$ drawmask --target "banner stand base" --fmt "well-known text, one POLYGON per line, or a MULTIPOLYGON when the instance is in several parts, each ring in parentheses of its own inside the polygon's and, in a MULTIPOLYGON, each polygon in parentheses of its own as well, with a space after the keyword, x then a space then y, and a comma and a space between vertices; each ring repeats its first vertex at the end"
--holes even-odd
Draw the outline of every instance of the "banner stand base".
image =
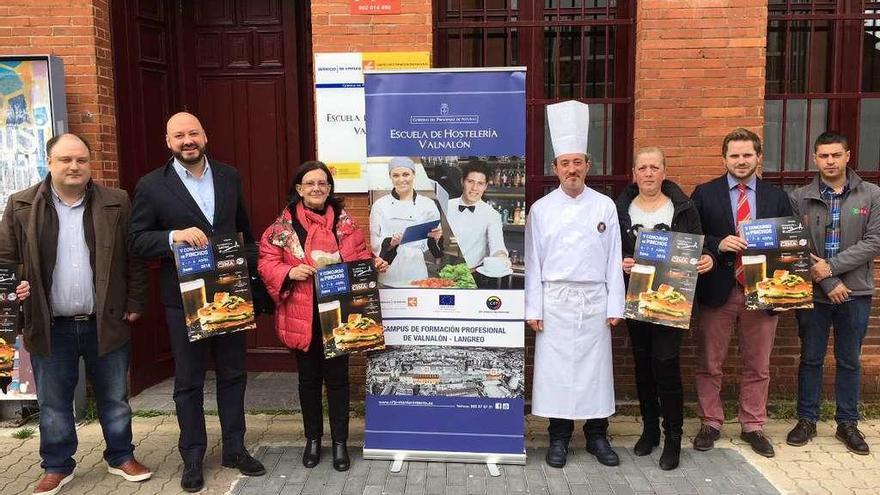
POLYGON ((499 477, 500 475, 500 471, 496 463, 491 462, 487 462, 486 465, 488 471, 491 477, 499 477))
POLYGON ((392 460, 391 471, 398 472, 401 468, 404 461, 451 462, 474 463, 486 464, 490 472, 497 469, 498 464, 526 465, 526 456, 525 451, 521 454, 457 452, 436 451, 375 449, 363 448, 363 458, 369 460, 392 460))

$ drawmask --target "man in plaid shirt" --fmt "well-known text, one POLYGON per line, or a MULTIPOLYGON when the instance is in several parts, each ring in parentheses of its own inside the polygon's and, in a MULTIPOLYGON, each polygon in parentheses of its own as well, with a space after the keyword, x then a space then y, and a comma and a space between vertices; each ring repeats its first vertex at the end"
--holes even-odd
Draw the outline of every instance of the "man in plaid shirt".
POLYGON ((802 348, 799 372, 798 409, 799 421, 787 436, 787 444, 801 447, 816 435, 824 363, 830 330, 833 324, 834 332, 836 421, 838 426, 835 436, 853 453, 867 455, 870 449, 857 425, 859 419, 858 404, 861 385, 860 355, 862 342, 866 333, 874 288, 873 259, 880 254, 880 187, 864 181, 852 170, 846 167, 851 156, 845 136, 826 131, 817 138, 814 148, 814 161, 819 173, 812 183, 794 191, 791 196, 793 212, 802 219, 812 242, 813 254, 814 308, 796 311, 802 348))

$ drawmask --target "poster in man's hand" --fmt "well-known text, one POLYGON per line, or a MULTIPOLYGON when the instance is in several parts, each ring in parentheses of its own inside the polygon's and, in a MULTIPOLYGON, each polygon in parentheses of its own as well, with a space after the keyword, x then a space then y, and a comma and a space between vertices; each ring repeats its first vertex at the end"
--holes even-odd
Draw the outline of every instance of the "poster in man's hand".
POLYGON ((19 309, 20 305, 15 291, 20 282, 15 265, 0 264, 0 386, 4 393, 12 377, 15 351, 14 345, 19 324, 19 309))
POLYGON ((742 255, 742 263, 745 286, 746 309, 763 309, 782 310, 813 307, 813 286, 810 275, 810 255, 807 233, 801 222, 796 217, 782 217, 751 220, 740 224, 741 234, 748 246, 742 255))
POLYGON ((316 293, 325 354, 327 359, 349 353, 373 350, 384 349, 385 343, 378 287, 378 273, 371 259, 353 262, 334 264, 319 268, 315 276, 316 293))
POLYGON ((689 328, 698 273, 696 267, 702 252, 703 236, 676 232, 641 229, 636 241, 634 257, 636 263, 631 270, 626 297, 625 317, 632 319, 684 329, 689 328))
POLYGON ((232 236, 219 236, 211 238, 205 248, 194 248, 186 244, 175 244, 173 249, 178 272, 182 302, 190 342, 213 336, 256 328, 248 267, 242 233, 232 236))

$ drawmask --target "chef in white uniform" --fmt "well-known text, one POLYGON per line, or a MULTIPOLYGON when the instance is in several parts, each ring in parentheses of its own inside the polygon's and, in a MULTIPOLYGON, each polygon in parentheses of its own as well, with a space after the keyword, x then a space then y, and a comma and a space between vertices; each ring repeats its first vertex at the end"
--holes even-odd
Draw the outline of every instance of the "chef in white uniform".
POLYGON ((584 431, 588 450, 602 464, 611 466, 619 464, 619 459, 607 440, 608 417, 615 412, 612 365, 611 328, 623 319, 625 293, 622 268, 621 239, 615 205, 610 198, 584 185, 590 164, 587 149, 588 106, 574 100, 547 106, 547 114, 555 156, 553 168, 560 181, 560 187, 534 203, 527 219, 525 242, 526 320, 536 334, 532 405, 532 414, 550 418, 550 447, 545 461, 552 467, 564 467, 575 420, 585 419, 584 431))
POLYGON ((370 213, 370 241, 374 254, 391 264, 384 274, 380 274, 380 283, 395 286, 404 286, 415 280, 427 278, 428 273, 425 261, 425 252, 429 252, 436 258, 442 257, 442 230, 439 226, 430 232, 427 239, 400 244, 404 231, 408 227, 440 219, 440 212, 435 202, 427 197, 417 194, 413 187, 415 179, 415 164, 407 157, 395 157, 390 160, 388 167, 393 188, 390 194, 379 199, 372 205, 370 213))
POLYGON ((460 249, 469 267, 473 269, 481 265, 484 258, 489 256, 507 258, 508 254, 504 241, 501 215, 481 198, 487 187, 490 170, 487 164, 481 161, 473 161, 462 166, 462 196, 448 201, 447 220, 454 233, 460 249))

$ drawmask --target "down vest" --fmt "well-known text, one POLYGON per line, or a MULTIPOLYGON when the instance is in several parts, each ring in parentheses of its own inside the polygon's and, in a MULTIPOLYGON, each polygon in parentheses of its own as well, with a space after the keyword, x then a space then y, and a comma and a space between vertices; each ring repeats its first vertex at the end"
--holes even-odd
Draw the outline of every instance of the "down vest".
MULTIPOLYGON (((258 271, 276 305, 275 320, 277 334, 282 343, 289 348, 306 351, 311 342, 314 305, 314 282, 312 278, 302 281, 293 281, 285 286, 290 269, 305 262, 302 244, 293 228, 290 212, 286 207, 282 214, 266 230, 261 237, 259 253, 258 271)), ((341 211, 337 222, 336 235, 343 261, 371 259, 372 255, 365 245, 365 236, 345 210, 341 211)))

